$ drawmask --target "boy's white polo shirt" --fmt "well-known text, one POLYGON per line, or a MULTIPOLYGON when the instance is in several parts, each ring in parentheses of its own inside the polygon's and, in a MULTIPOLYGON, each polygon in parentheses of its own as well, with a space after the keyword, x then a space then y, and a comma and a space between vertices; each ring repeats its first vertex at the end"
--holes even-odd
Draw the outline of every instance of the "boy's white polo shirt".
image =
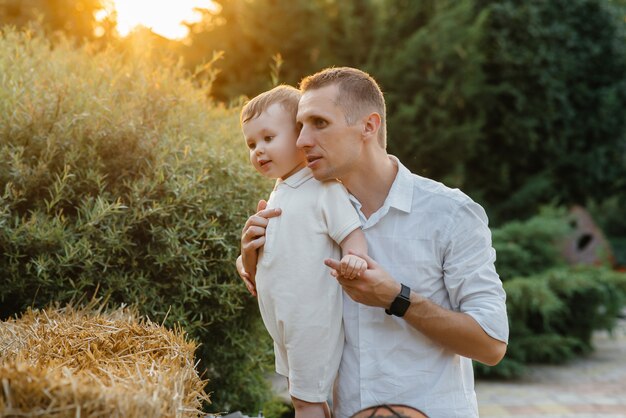
POLYGON ((342 290, 323 262, 325 258, 340 259, 341 255, 339 244, 348 234, 362 225, 343 185, 335 181, 321 182, 314 179, 310 169, 304 168, 283 181, 277 182, 268 202, 268 208, 282 208, 282 215, 270 219, 266 231, 266 242, 258 260, 256 280, 260 310, 265 324, 275 343, 276 371, 290 379, 290 393, 297 398, 311 402, 322 402, 326 400, 331 389, 342 354, 344 339, 342 324, 342 290))

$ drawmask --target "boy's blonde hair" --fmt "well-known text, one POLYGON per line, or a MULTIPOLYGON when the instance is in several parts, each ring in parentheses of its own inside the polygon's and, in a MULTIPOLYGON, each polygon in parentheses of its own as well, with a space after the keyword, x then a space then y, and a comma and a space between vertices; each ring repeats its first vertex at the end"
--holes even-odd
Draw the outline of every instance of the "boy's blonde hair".
POLYGON ((301 95, 300 91, 294 87, 287 85, 280 85, 268 91, 261 93, 246 103, 242 109, 240 117, 240 121, 242 125, 246 122, 259 116, 271 106, 276 103, 280 103, 285 110, 291 113, 295 127, 295 122, 297 113, 298 105, 301 95))
POLYGON ((349 67, 334 67, 325 69, 315 74, 305 77, 300 83, 300 89, 302 93, 311 90, 319 89, 331 85, 338 85, 339 92, 336 102, 343 111, 348 125, 353 125, 360 118, 373 110, 381 116, 381 125, 378 134, 378 142, 382 148, 386 148, 386 108, 383 94, 377 82, 368 74, 363 71, 349 67))

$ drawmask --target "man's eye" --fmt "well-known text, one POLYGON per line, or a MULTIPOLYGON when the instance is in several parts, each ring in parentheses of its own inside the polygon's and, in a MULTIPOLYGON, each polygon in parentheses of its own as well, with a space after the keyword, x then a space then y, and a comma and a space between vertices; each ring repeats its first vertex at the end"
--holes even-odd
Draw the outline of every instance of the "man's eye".
POLYGON ((318 128, 323 128, 327 126, 327 121, 326 121, 323 119, 315 119, 314 122, 315 127, 318 128))

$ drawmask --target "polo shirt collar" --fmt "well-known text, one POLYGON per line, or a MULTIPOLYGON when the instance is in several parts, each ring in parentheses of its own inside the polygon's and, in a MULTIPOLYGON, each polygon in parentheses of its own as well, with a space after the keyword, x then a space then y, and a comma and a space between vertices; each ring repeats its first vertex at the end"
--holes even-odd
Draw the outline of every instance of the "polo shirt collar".
POLYGON ((305 182, 313 177, 311 169, 307 167, 305 167, 290 176, 285 180, 277 179, 274 189, 278 188, 282 183, 292 188, 296 188, 305 182))

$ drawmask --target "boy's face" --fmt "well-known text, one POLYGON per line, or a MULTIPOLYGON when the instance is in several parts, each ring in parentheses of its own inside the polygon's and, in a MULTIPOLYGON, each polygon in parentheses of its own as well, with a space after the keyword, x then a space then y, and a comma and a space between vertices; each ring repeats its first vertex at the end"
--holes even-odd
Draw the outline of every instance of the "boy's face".
POLYGON ((276 178, 285 179, 307 165, 304 152, 296 147, 297 136, 296 124, 289 112, 284 109, 280 103, 274 103, 256 118, 249 120, 243 124, 242 129, 249 151, 250 161, 257 171, 268 178, 276 178))

